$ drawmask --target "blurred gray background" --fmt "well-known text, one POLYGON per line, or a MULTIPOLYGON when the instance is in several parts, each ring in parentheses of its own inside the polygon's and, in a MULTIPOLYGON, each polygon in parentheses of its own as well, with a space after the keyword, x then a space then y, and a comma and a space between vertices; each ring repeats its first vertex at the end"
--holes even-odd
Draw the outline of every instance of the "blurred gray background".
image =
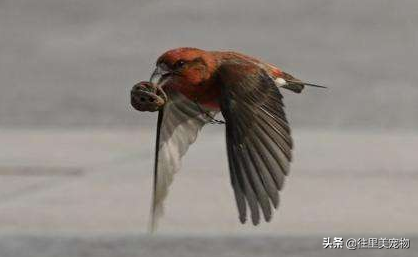
POLYGON ((367 0, 337 1, 333 0, 297 1, 152 1, 124 0, 120 1, 98 0, 83 1, 71 0, 66 1, 46 0, 29 1, 15 0, 1 0, 0 5, 0 76, 1 80, 0 109, 0 124, 6 126, 137 126, 151 121, 134 113, 129 106, 128 95, 131 85, 141 80, 148 79, 155 61, 161 53, 169 49, 182 46, 191 46, 211 50, 236 50, 275 64, 299 78, 330 87, 328 91, 309 89, 302 95, 291 95, 286 99, 292 123, 297 126, 344 128, 415 128, 418 123, 415 112, 418 107, 416 84, 418 77, 416 70, 418 54, 415 48, 418 42, 418 4, 414 1, 367 0))
POLYGON ((319 256, 417 256, 418 216, 418 161, 416 157, 418 142, 417 126, 418 92, 416 88, 418 59, 418 1, 366 0, 222 1, 58 0, 0 0, 0 257, 102 256, 319 256), (168 199, 166 213, 157 235, 150 237, 146 232, 150 202, 156 115, 135 112, 129 105, 129 90, 136 82, 148 79, 158 56, 167 50, 181 46, 190 46, 210 50, 234 50, 265 60, 303 80, 327 86, 327 90, 308 88, 300 95, 284 92, 286 106, 296 145, 292 172, 281 195, 281 205, 272 222, 255 227, 239 224, 229 180, 222 125, 205 127, 184 159, 182 171, 177 175, 168 199), (411 238, 411 250, 322 250, 323 237, 347 237, 411 238))

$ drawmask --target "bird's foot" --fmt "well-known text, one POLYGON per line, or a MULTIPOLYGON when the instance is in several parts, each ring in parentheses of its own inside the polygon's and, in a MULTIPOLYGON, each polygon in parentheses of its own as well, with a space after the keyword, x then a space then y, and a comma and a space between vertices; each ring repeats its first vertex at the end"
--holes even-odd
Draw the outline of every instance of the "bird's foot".
POLYGON ((167 96, 163 90, 156 84, 146 81, 142 81, 133 86, 131 93, 131 104, 136 110, 141 111, 147 111, 152 112, 161 110, 164 105, 167 101, 167 96))

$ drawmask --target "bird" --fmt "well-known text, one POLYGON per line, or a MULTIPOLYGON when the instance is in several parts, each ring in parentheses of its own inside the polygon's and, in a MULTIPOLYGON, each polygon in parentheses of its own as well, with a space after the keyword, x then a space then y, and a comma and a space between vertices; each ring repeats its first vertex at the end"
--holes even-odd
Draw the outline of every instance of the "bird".
POLYGON ((326 87, 302 81, 273 65, 234 51, 210 51, 189 47, 182 47, 166 51, 156 60, 156 67, 149 80, 138 83, 131 89, 131 105, 139 111, 158 111, 157 131, 154 170, 153 196, 151 209, 150 230, 155 231, 158 221, 163 214, 163 204, 174 176, 180 169, 182 159, 204 125, 211 123, 223 124, 225 128, 227 156, 230 180, 235 197, 239 221, 244 224, 250 216, 253 225, 259 224, 263 216, 266 223, 272 219, 273 211, 279 204, 279 192, 283 187, 285 177, 289 174, 293 145, 290 127, 284 109, 282 88, 300 94, 306 86, 324 88, 326 87), (224 120, 214 119, 218 112, 222 114, 224 120))

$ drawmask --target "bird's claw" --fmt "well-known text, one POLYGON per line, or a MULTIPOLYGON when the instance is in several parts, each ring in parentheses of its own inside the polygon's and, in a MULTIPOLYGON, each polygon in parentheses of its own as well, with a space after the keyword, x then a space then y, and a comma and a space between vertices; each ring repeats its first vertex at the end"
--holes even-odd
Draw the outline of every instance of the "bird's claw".
POLYGON ((146 81, 142 81, 133 86, 131 93, 131 104, 136 110, 141 111, 147 111, 152 112, 161 110, 164 105, 168 99, 166 94, 161 87, 156 84, 146 81))

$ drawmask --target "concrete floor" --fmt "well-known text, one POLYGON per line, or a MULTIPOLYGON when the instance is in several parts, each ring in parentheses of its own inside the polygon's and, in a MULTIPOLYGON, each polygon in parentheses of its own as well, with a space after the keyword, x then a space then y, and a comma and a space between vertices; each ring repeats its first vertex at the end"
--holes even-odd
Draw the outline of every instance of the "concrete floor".
MULTIPOLYGON (((2 237, 0 243, 0 252, 2 257, 58 257, 67 256, 122 257, 212 257, 275 257, 279 256, 294 257, 329 257, 333 256, 344 257, 416 257, 418 248, 397 250, 391 249, 359 249, 355 250, 339 249, 322 249, 322 237, 296 236, 227 236, 223 235, 197 236, 166 236, 151 237, 143 235, 105 236, 55 236, 24 236, 2 237)), ((411 241, 416 242, 418 238, 414 237, 411 241)))
MULTIPOLYGON (((345 132, 293 130, 296 143, 294 166, 281 195, 281 203, 272 222, 256 226, 239 224, 229 180, 222 127, 211 127, 204 130, 195 145, 191 147, 183 163, 183 168, 176 178, 167 201, 165 216, 161 222, 158 233, 152 240, 146 234, 151 194, 153 142, 155 133, 150 129, 132 130, 102 130, 96 129, 74 130, 0 130, 0 236, 0 256, 34 256, 24 254, 35 253, 39 256, 59 256, 60 250, 72 256, 88 256, 82 251, 92 251, 90 256, 131 256, 129 251, 144 249, 142 256, 152 256, 156 242, 170 245, 174 242, 189 242, 191 249, 202 249, 202 255, 194 255, 186 247, 184 253, 171 256, 209 256, 212 250, 219 256, 248 256, 221 253, 226 242, 244 245, 237 253, 248 253, 245 241, 258 242, 260 248, 278 241, 277 252, 287 252, 289 256, 303 256, 303 246, 319 251, 322 247, 322 238, 347 235, 414 238, 418 231, 418 205, 416 198, 418 191, 418 162, 415 151, 418 146, 418 134, 402 133, 345 132), (20 245, 29 247, 26 252, 10 255, 10 251, 23 251, 20 245), (303 243, 299 246, 288 238, 299 238, 303 243), (207 247, 206 242, 215 242, 214 250, 207 247), (109 248, 114 255, 99 254, 109 248), (102 249, 87 250, 90 244, 102 249), (81 250, 76 252, 71 246, 81 250)), ((383 250, 376 252, 376 256, 416 256, 417 248, 406 250, 383 250)), ((274 256, 274 244, 259 256, 274 256)), ((331 250, 308 256, 332 256, 336 250, 331 250)), ((167 250, 158 249, 156 256, 169 256, 167 250)), ((357 250, 355 254, 372 254, 373 250, 357 250)), ((343 256, 352 256, 353 251, 344 250, 343 256)))

